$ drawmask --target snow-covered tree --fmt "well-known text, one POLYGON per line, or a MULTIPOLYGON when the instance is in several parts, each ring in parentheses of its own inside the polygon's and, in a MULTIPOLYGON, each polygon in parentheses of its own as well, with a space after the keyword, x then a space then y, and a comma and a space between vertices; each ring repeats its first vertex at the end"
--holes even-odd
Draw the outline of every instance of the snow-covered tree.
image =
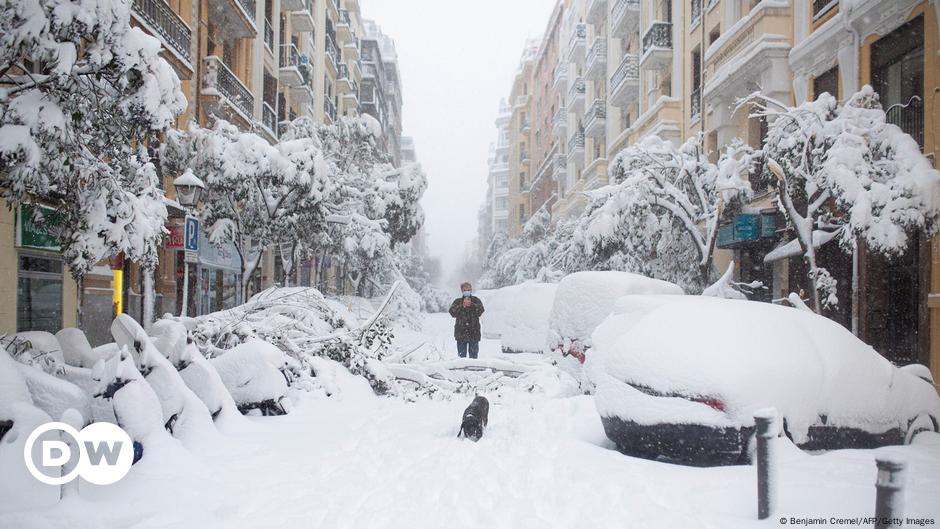
POLYGON ((758 95, 750 99, 758 105, 757 115, 771 121, 762 154, 778 191, 780 208, 794 230, 809 270, 812 298, 815 311, 838 303, 835 294, 836 281, 817 261, 814 240, 826 236, 838 238, 841 247, 848 252, 856 251, 857 241, 864 241, 870 251, 891 255, 903 253, 908 246, 911 232, 922 229, 928 236, 935 232, 940 211, 940 174, 922 153, 914 140, 895 125, 888 123, 877 95, 870 86, 865 86, 840 106, 834 97, 825 92, 813 101, 794 108, 758 95))
POLYGON ((590 194, 591 202, 578 228, 585 245, 595 262, 607 261, 615 267, 673 281, 693 271, 691 280, 697 278, 700 283, 708 280, 718 223, 724 209, 746 200, 752 192, 747 177, 750 161, 747 147, 737 143, 730 146, 717 164, 710 163, 702 146, 702 135, 697 135, 678 148, 656 136, 650 136, 627 148, 616 156, 610 168, 611 184, 590 194))
POLYGON ((356 270, 360 294, 364 294, 365 288, 382 278, 400 277, 392 250, 396 244, 408 242, 422 225, 424 216, 419 203, 427 187, 427 178, 420 165, 410 164, 395 169, 381 145, 381 127, 373 117, 366 115, 354 118, 344 117, 329 125, 319 125, 307 119, 295 120, 282 137, 288 141, 307 138, 315 140, 321 149, 324 162, 332 186, 325 208, 327 213, 344 221, 335 223, 332 229, 321 231, 316 238, 309 234, 301 240, 310 242, 308 248, 325 248, 329 253, 342 259, 347 269, 356 270))
MULTIPOLYGON (((0 193, 14 207, 33 200, 57 209, 55 232, 72 273, 79 278, 101 259, 121 252, 151 271, 157 264, 157 251, 167 214, 157 174, 146 148, 162 134, 187 107, 178 79, 169 64, 159 56, 160 42, 129 25, 130 0, 86 0, 78 3, 59 0, 0 0, 0 193)), ((36 208, 36 223, 44 223, 36 208)))
POLYGON ((315 138, 301 138, 285 140, 273 146, 259 136, 242 130, 220 119, 211 130, 193 126, 187 133, 171 132, 162 153, 165 169, 177 173, 190 168, 206 182, 207 190, 202 216, 208 228, 210 244, 233 243, 241 263, 242 293, 247 296, 247 287, 265 249, 283 244, 292 245, 306 237, 325 231, 325 198, 332 192, 328 171, 315 138))

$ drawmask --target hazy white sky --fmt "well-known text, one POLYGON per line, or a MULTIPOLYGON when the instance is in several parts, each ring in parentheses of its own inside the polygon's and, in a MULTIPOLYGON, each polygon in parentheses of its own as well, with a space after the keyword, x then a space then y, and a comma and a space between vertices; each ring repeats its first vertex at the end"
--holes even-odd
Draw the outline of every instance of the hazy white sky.
POLYGON ((403 87, 403 134, 414 137, 418 157, 429 177, 429 188, 423 201, 427 217, 426 225, 432 254, 442 258, 447 279, 464 255, 464 246, 476 236, 478 211, 485 195, 488 147, 496 138, 495 120, 500 98, 508 96, 513 74, 527 38, 540 36, 554 4, 552 0, 360 0, 363 17, 375 20, 396 43, 403 87))

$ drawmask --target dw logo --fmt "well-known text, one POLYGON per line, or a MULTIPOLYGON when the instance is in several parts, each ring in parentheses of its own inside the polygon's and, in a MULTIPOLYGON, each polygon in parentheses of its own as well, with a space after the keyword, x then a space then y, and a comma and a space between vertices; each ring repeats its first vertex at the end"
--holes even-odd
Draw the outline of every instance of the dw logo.
POLYGON ((50 422, 37 427, 27 438, 24 448, 24 459, 28 470, 37 480, 50 485, 59 485, 67 483, 80 476, 91 484, 108 485, 117 482, 127 474, 132 466, 134 454, 133 442, 123 429, 113 424, 102 422, 90 424, 80 431, 63 422, 50 422), (64 473, 60 476, 60 467, 64 473))

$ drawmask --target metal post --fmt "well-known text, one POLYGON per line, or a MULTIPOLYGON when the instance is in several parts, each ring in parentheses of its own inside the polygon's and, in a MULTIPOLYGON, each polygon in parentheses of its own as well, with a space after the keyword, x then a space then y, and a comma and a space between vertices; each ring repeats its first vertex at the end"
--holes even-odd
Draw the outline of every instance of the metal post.
POLYGON ((758 412, 754 417, 756 428, 756 451, 757 473, 758 503, 758 519, 766 519, 770 517, 776 506, 776 470, 775 466, 774 441, 777 436, 775 425, 776 410, 771 409, 758 412))
MULTIPOLYGON (((72 435, 65 432, 60 432, 60 439, 69 446, 70 453, 76 457, 70 457, 69 461, 62 466, 61 472, 63 476, 73 471, 79 462, 80 449, 78 442, 72 435)), ((82 429, 85 421, 81 413, 74 409, 70 408, 63 412, 60 421, 78 430, 82 429)), ((60 500, 68 497, 77 496, 79 493, 79 479, 76 478, 69 482, 62 484, 59 491, 60 500)))
POLYGON ((875 514, 876 518, 875 529, 882 529, 901 526, 903 519, 903 499, 906 474, 905 470, 906 466, 905 462, 884 457, 876 459, 877 471, 876 490, 877 488, 875 514))
POLYGON ((189 264, 185 257, 185 251, 183 263, 184 267, 183 289, 182 302, 181 317, 184 317, 188 316, 188 299, 189 277, 189 264))

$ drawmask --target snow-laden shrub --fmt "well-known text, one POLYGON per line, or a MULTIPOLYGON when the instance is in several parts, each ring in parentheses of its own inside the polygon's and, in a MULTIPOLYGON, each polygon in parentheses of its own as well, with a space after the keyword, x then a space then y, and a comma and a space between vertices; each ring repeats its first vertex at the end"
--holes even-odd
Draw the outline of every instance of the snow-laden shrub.
MULTIPOLYGON (((341 304, 327 299, 315 288, 292 287, 268 289, 254 296, 245 304, 228 310, 216 312, 188 320, 195 341, 202 353, 211 358, 224 355, 229 350, 253 340, 267 342, 286 354, 287 360, 279 367, 286 378, 299 384, 309 384, 312 371, 307 360, 312 357, 322 356, 337 361, 354 373, 366 377, 378 393, 388 392, 391 382, 372 363, 381 359, 387 352, 392 340, 391 321, 383 317, 369 325, 362 327, 356 317, 341 304)), ((420 303, 412 290, 413 298, 407 297, 401 303, 408 306, 420 303)), ((390 314, 395 310, 391 303, 386 312, 390 314)))

